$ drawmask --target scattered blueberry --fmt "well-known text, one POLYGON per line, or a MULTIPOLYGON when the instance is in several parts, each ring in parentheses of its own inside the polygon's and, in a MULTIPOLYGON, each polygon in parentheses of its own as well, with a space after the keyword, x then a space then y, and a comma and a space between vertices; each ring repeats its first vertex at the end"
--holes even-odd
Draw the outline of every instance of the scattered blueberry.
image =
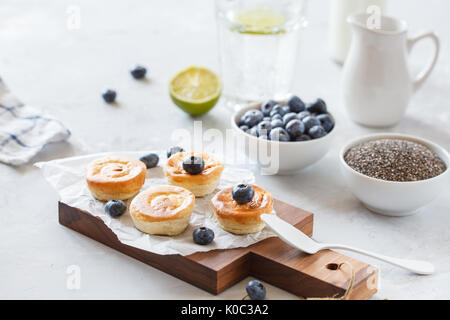
POLYGON ((291 139, 295 139, 297 136, 301 136, 305 131, 305 126, 301 120, 295 119, 296 120, 292 120, 285 126, 286 130, 291 138, 291 139))
POLYGON ((254 195, 254 190, 252 186, 247 184, 239 184, 233 188, 232 192, 232 196, 235 201, 240 204, 245 204, 249 202, 253 199, 254 195))
POLYGON ((180 147, 177 146, 173 146, 169 148, 167 152, 167 158, 169 158, 174 154, 181 152, 184 152, 184 149, 180 147))
POLYGON ((115 100, 117 95, 116 91, 109 89, 102 94, 102 96, 105 102, 109 103, 113 103, 115 100))
POLYGON ((302 135, 296 137, 295 140, 296 141, 307 141, 311 140, 311 137, 310 136, 306 134, 302 134, 302 135))
POLYGON ((257 127, 258 136, 268 136, 268 135, 272 128, 271 123, 270 121, 263 121, 259 123, 258 123, 256 127, 257 127))
POLYGON ((322 137, 326 135, 327 133, 324 128, 320 125, 319 125, 312 127, 309 131, 309 136, 313 139, 317 139, 322 137))
POLYGON ((250 128, 254 126, 260 122, 263 118, 264 117, 262 112, 258 110, 255 109, 247 111, 244 115, 243 124, 248 126, 250 128))
POLYGON ((283 116, 283 124, 286 125, 292 120, 297 119, 297 115, 298 114, 290 112, 292 113, 287 113, 287 114, 283 116))
POLYGON ((317 118, 321 123, 322 126, 325 130, 328 133, 332 130, 335 124, 333 119, 327 114, 320 114, 322 115, 318 115, 317 118))
POLYGON ((297 118, 302 121, 303 121, 304 117, 305 119, 306 117, 311 115, 311 113, 307 111, 303 111, 297 114, 297 118))
POLYGON ((135 66, 130 72, 134 79, 140 79, 144 78, 147 72, 146 68, 141 66, 135 66))
POLYGON ((305 110, 305 104, 299 97, 294 95, 287 101, 287 105, 289 106, 291 112, 299 113, 305 110))
POLYGON ((309 133, 309 131, 312 127, 321 125, 320 121, 314 116, 307 116, 302 120, 305 126, 305 132, 308 133, 309 133))
POLYGON ((147 169, 156 167, 159 161, 159 157, 158 155, 154 153, 150 153, 141 157, 139 160, 143 162, 146 165, 147 169))
POLYGON ((125 213, 125 212, 127 208, 124 202, 120 200, 109 200, 105 206, 105 211, 112 217, 118 217, 125 213))
POLYGON ((263 300, 266 296, 266 290, 264 286, 260 281, 256 280, 252 280, 247 283, 246 288, 247 293, 249 297, 253 300, 263 300))
POLYGON ((276 141, 280 141, 285 142, 290 141, 290 137, 287 131, 284 129, 280 127, 279 127, 272 130, 271 131, 269 136, 270 138, 270 140, 276 141))
POLYGON ((326 113, 327 111, 327 106, 325 102, 322 99, 318 98, 315 102, 308 105, 306 109, 311 113, 320 114, 326 113))
POLYGON ((194 242, 200 245, 207 245, 211 243, 214 239, 214 234, 213 230, 210 229, 205 227, 201 227, 196 229, 195 229, 193 233, 193 238, 194 242))
POLYGON ((280 116, 284 116, 287 112, 286 113, 282 106, 283 105, 278 104, 276 105, 275 105, 270 113, 271 118, 272 117, 276 114, 279 114, 280 116))
POLYGON ((280 127, 283 127, 284 125, 283 120, 282 122, 281 118, 276 118, 271 121, 271 125, 272 129, 280 127))
POLYGON ((185 158, 182 165, 183 165, 183 169, 187 172, 192 175, 196 175, 201 173, 203 170, 205 165, 204 160, 200 157, 194 156, 190 156, 186 158, 185 158))
POLYGON ((245 125, 241 125, 243 126, 240 126, 240 129, 245 132, 250 129, 249 128, 249 127, 245 125))
POLYGON ((269 100, 267 101, 261 105, 261 111, 263 112, 264 116, 269 116, 272 109, 276 104, 277 106, 277 102, 273 100, 269 100))

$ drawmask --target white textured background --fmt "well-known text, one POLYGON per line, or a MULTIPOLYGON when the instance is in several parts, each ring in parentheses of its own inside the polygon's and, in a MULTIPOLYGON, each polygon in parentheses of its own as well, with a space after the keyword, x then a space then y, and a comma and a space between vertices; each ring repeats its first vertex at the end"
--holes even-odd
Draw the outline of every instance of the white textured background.
MULTIPOLYGON (((116 150, 166 149, 170 134, 175 128, 192 127, 192 119, 173 106, 167 93, 167 81, 177 70, 192 64, 200 64, 218 70, 213 5, 212 0, 168 1, 126 1, 86 0, 42 1, 3 0, 0 7, 0 75, 20 99, 48 111, 66 124, 74 133, 70 143, 51 146, 35 160, 40 161, 83 153, 116 150), (66 27, 66 10, 72 4, 81 8, 81 30, 68 31, 66 27), (127 72, 136 62, 149 66, 149 82, 135 82, 127 72), (119 106, 110 106, 103 103, 99 95, 105 87, 117 88, 119 106)), ((328 59, 326 38, 329 1, 324 0, 310 1, 309 14, 310 24, 304 35, 295 92, 307 100, 320 96, 326 100, 337 118, 339 132, 336 143, 328 155, 316 165, 296 176, 286 177, 257 177, 257 183, 268 189, 278 198, 316 213, 315 220, 315 239, 348 243, 395 256, 427 259, 435 263, 438 274, 428 277, 419 277, 361 256, 364 261, 379 265, 381 269, 381 288, 376 298, 403 299, 450 299, 450 198, 448 186, 441 197, 415 216, 396 219, 378 216, 366 210, 346 189, 338 170, 337 153, 343 143, 350 138, 373 131, 350 123, 343 110, 340 87, 341 69, 328 59)), ((123 299, 242 298, 247 279, 216 297, 60 226, 57 221, 57 195, 32 165, 16 168, 0 165, 0 298, 112 298, 123 299), (81 291, 66 290, 66 268, 73 263, 81 267, 81 291)), ((434 141, 450 150, 450 43, 450 3, 446 0, 389 0, 389 13, 407 20, 413 32, 425 29, 434 29, 442 40, 442 53, 435 72, 413 100, 405 118, 398 126, 389 130, 417 135, 434 141)), ((220 105, 202 119, 204 128, 228 128, 228 112, 220 105)), ((426 43, 417 48, 411 59, 413 71, 422 66, 430 48, 426 43)), ((269 285, 268 298, 275 299, 296 297, 269 285)))

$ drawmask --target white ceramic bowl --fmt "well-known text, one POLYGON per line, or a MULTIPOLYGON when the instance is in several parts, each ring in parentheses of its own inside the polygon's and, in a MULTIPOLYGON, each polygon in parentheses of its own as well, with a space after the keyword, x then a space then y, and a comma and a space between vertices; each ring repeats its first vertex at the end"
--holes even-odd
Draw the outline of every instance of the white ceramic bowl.
POLYGON ((260 167, 263 174, 274 174, 285 175, 295 173, 317 162, 326 155, 330 148, 336 129, 336 125, 332 131, 325 136, 321 138, 308 141, 292 142, 283 142, 264 140, 253 136, 241 130, 238 125, 240 119, 246 111, 260 108, 261 102, 249 105, 234 113, 231 119, 231 125, 237 135, 241 138, 245 140, 245 152, 248 158, 257 163, 260 167), (260 151, 264 154, 269 154, 270 160, 270 165, 264 156, 262 156, 260 151))
POLYGON ((441 147, 429 141, 409 135, 383 133, 370 135, 358 138, 348 143, 341 149, 339 157, 340 157, 341 170, 348 186, 355 196, 370 210, 384 215, 393 216, 407 216, 417 213, 417 210, 429 203, 441 192, 447 188, 450 161, 448 152, 441 147), (344 157, 345 153, 352 147, 365 142, 384 138, 392 138, 412 141, 426 146, 437 154, 445 163, 447 167, 446 171, 438 176, 426 180, 410 182, 400 182, 386 181, 370 177, 362 174, 353 169, 345 162, 344 157))

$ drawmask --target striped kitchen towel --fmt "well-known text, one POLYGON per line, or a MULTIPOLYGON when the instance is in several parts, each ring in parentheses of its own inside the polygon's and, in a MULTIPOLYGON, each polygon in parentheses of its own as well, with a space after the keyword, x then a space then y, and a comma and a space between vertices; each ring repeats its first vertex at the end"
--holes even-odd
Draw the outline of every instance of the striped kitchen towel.
POLYGON ((13 165, 21 165, 27 163, 49 143, 62 141, 68 139, 71 133, 62 123, 55 119, 43 114, 32 107, 23 104, 15 97, 12 94, 4 83, 0 77, 0 162, 13 165))

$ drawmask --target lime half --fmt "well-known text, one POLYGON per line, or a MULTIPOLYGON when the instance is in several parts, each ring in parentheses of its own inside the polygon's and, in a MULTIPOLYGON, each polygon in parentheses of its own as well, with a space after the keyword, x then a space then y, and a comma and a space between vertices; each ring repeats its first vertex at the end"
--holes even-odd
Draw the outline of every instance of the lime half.
POLYGON ((172 78, 169 85, 170 96, 174 103, 183 110, 191 115, 201 115, 213 108, 219 99, 222 91, 222 85, 218 76, 213 72, 207 68, 196 66, 191 66, 181 71, 172 78))
POLYGON ((286 22, 285 16, 278 12, 270 9, 250 9, 252 10, 247 10, 236 13, 235 22, 240 25, 242 29, 238 31, 242 33, 257 34, 274 34, 282 32, 281 28, 286 22))

